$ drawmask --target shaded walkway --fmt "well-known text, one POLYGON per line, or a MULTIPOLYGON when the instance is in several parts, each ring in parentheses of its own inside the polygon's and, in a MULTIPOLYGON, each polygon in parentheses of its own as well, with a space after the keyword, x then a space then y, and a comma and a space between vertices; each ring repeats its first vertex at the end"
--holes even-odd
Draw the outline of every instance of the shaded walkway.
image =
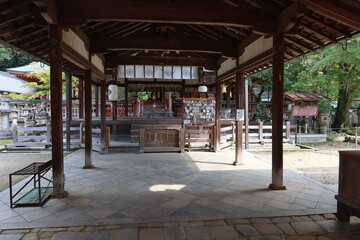
POLYGON ((279 216, 331 213, 336 211, 335 193, 319 184, 296 173, 289 171, 284 171, 284 182, 289 190, 283 191, 271 191, 266 189, 271 179, 271 165, 246 153, 245 166, 239 167, 232 166, 234 152, 229 150, 216 154, 208 152, 194 152, 181 154, 175 153, 153 153, 139 154, 136 149, 112 149, 109 155, 102 155, 93 152, 94 165, 98 168, 90 170, 81 169, 84 163, 84 151, 79 151, 69 156, 65 162, 66 188, 70 195, 67 199, 51 199, 43 208, 35 207, 9 209, 9 202, 8 189, 0 194, 0 228, 47 227, 52 227, 103 224, 115 224, 141 222, 161 222, 182 221, 279 216))

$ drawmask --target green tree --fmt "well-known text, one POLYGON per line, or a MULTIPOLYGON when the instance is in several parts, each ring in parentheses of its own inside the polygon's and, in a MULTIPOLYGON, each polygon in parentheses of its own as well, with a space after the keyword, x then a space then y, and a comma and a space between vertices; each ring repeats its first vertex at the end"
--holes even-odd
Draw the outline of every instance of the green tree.
MULTIPOLYGON (((10 93, 10 95, 13 99, 28 100, 39 98, 50 95, 50 70, 48 69, 39 69, 39 71, 36 71, 29 74, 29 76, 34 76, 40 80, 37 82, 31 82, 24 84, 24 86, 31 87, 35 88, 37 90, 35 92, 31 92, 26 94, 22 94, 10 93)), ((73 77, 72 83, 72 87, 74 91, 78 88, 78 84, 79 82, 77 78, 73 77)), ((66 86, 65 75, 63 72, 62 77, 63 81, 62 82, 62 93, 65 93, 66 89, 66 86)))
POLYGON ((347 119, 352 102, 354 98, 360 96, 360 56, 359 39, 353 39, 347 44, 347 48, 343 49, 344 46, 338 45, 327 49, 317 54, 307 57, 307 66, 306 70, 299 73, 299 82, 292 87, 296 88, 301 85, 305 89, 309 89, 313 92, 320 93, 332 99, 337 100, 337 106, 334 121, 332 124, 332 128, 337 129, 343 128, 347 119))
POLYGON ((0 45, 0 71, 6 71, 6 68, 9 68, 21 66, 28 64, 33 61, 32 58, 26 55, 20 53, 10 48, 3 46, 0 45))
MULTIPOLYGON (((331 99, 332 101, 337 102, 335 117, 332 127, 336 129, 343 128, 347 118, 353 99, 360 96, 360 38, 349 40, 347 45, 341 44, 331 47, 320 52, 285 64, 284 75, 284 92, 318 93, 331 99)), ((252 76, 263 78, 264 83, 253 86, 260 88, 260 95, 267 86, 267 84, 271 83, 272 75, 272 70, 252 76)), ((320 109, 329 110, 332 102, 319 102, 320 109)), ((253 99, 260 102, 260 96, 256 95, 253 99)))

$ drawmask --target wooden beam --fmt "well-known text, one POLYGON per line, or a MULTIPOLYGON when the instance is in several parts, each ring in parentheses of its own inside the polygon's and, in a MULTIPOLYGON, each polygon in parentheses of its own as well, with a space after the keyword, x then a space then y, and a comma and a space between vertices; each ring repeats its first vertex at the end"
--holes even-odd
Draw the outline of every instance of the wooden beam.
POLYGON ((255 68, 265 63, 270 61, 271 58, 274 53, 272 49, 270 49, 262 53, 247 61, 240 64, 236 67, 237 71, 243 72, 244 73, 249 71, 253 68, 255 68))
POLYGON ((319 40, 312 38, 313 37, 309 34, 303 31, 298 31, 300 32, 296 35, 298 36, 305 40, 306 41, 316 45, 322 48, 324 47, 324 43, 319 40))
POLYGON ((334 43, 338 43, 338 40, 333 36, 325 32, 324 31, 323 29, 319 29, 314 27, 313 24, 310 24, 303 21, 300 22, 300 23, 302 26, 316 34, 317 34, 325 38, 334 43))
POLYGON ((238 48, 238 56, 241 56, 244 52, 246 47, 248 46, 257 40, 262 36, 254 33, 253 33, 251 34, 239 43, 238 48))
POLYGON ((273 94, 272 101, 272 181, 268 188, 275 190, 285 190, 286 188, 283 184, 283 105, 284 83, 284 51, 285 53, 284 34, 282 33, 278 33, 273 36, 274 55, 273 56, 273 86, 272 90, 273 94))
POLYGON ((0 18, 0 27, 16 21, 16 20, 23 19, 27 16, 31 15, 33 13, 27 9, 22 9, 16 13, 9 15, 9 14, 4 17, 0 18))
POLYGON ((319 17, 309 13, 305 15, 307 16, 305 17, 309 18, 314 21, 325 26, 330 29, 334 31, 336 31, 340 33, 346 37, 349 38, 353 37, 352 36, 349 31, 345 30, 346 29, 341 28, 330 22, 325 20, 325 19, 319 17))
POLYGON ((50 25, 49 28, 50 42, 50 72, 51 104, 51 122, 52 152, 53 178, 53 196, 58 197, 63 197, 67 194, 64 190, 64 184, 65 180, 64 173, 63 140, 62 103, 62 52, 61 48, 62 32, 62 28, 58 25, 50 25))
POLYGON ((270 16, 267 21, 264 21, 260 22, 254 26, 254 31, 255 33, 264 34, 272 34, 278 32, 286 32, 292 28, 297 23, 298 19, 305 15, 305 10, 306 10, 303 4, 296 2, 294 2, 283 10, 277 15, 275 17, 275 21, 273 20, 274 16, 270 16))
POLYGON ((172 2, 160 4, 156 2, 149 2, 140 4, 132 3, 126 3, 119 1, 103 0, 105 1, 96 1, 80 0, 76 1, 70 0, 60 2, 59 9, 63 10, 59 15, 60 22, 65 25, 79 25, 91 20, 102 21, 121 21, 144 22, 174 23, 179 24, 192 24, 215 25, 221 25, 247 27, 251 26, 260 21, 264 20, 264 17, 272 14, 267 13, 263 10, 247 7, 225 7, 205 5, 198 7, 172 2))
POLYGON ((0 12, 1 13, 6 13, 15 9, 15 10, 20 8, 30 3, 30 0, 14 0, 10 1, 7 2, 10 2, 5 5, 1 7, 0 12))
POLYGON ((50 0, 33 0, 34 3, 39 7, 40 7, 40 12, 44 19, 50 24, 57 24, 58 22, 58 13, 56 3, 56 1, 50 0))
POLYGON ((295 2, 281 12, 277 17, 277 25, 276 32, 282 32, 284 33, 291 29, 291 28, 297 24, 297 20, 305 15, 305 13, 306 9, 304 5, 298 2, 295 2))
POLYGON ((355 28, 356 30, 360 29, 360 16, 358 12, 353 12, 346 9, 329 1, 323 0, 299 0, 299 2, 303 3, 310 9, 317 13, 319 13, 327 17, 351 27, 355 28))
POLYGON ((226 41, 220 42, 216 40, 204 40, 188 39, 166 38, 142 38, 128 37, 124 38, 112 37, 100 37, 98 38, 91 38, 91 53, 101 53, 105 52, 110 49, 113 50, 165 50, 182 51, 193 52, 191 51, 199 52, 216 53, 220 53, 224 56, 229 57, 236 57, 237 42, 230 42, 226 41))
POLYGON ((110 68, 119 65, 156 65, 179 66, 200 66, 210 70, 217 70, 217 59, 202 58, 198 58, 172 57, 150 56, 107 56, 106 59, 106 68, 110 68))
POLYGON ((62 44, 63 48, 63 54, 64 58, 65 58, 77 66, 83 69, 91 69, 93 74, 102 79, 106 78, 105 77, 104 73, 91 63, 90 61, 80 54, 70 46, 65 43, 62 44))

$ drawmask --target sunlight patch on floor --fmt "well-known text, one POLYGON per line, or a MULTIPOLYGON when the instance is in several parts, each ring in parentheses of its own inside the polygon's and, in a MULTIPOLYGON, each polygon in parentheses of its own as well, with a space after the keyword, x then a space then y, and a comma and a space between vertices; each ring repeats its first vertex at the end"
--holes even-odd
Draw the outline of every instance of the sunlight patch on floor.
POLYGON ((180 184, 156 184, 158 185, 154 185, 150 187, 149 186, 149 190, 153 192, 161 192, 169 190, 173 190, 178 191, 184 188, 185 186, 186 188, 186 185, 180 184))

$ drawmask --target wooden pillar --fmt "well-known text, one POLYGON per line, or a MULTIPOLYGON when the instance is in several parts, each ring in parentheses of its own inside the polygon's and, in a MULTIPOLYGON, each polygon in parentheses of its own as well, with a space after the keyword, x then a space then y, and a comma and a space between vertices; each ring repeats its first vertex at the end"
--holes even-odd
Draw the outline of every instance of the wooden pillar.
POLYGON ((106 117, 106 92, 107 86, 105 80, 101 80, 100 95, 100 117, 101 137, 101 153, 104 154, 108 152, 108 143, 107 145, 108 138, 107 134, 106 117))
POLYGON ((169 117, 173 117, 173 111, 172 107, 173 109, 172 104, 173 104, 172 101, 172 93, 170 92, 168 92, 168 107, 169 117))
POLYGON ((83 77, 79 78, 78 94, 79 102, 79 118, 82 119, 84 118, 84 89, 83 85, 84 87, 84 82, 82 78, 83 77))
POLYGON ((95 117, 99 117, 99 88, 96 84, 95 89, 95 117))
POLYGON ((127 118, 129 114, 128 103, 129 105, 128 96, 128 81, 129 80, 125 79, 125 115, 127 118))
MULTIPOLYGON (((243 122, 241 121, 236 121, 236 135, 235 156, 235 160, 233 163, 234 166, 243 165, 243 161, 242 157, 243 149, 242 142, 243 144, 243 132, 242 130, 243 126, 243 122)), ((235 95, 236 107, 236 109, 244 109, 244 101, 243 96, 244 96, 243 92, 244 86, 244 74, 236 71, 235 95)), ((238 59, 237 62, 238 64, 238 59)))
POLYGON ((214 151, 216 152, 220 150, 220 133, 221 123, 220 119, 221 103, 222 95, 221 90, 221 86, 220 82, 217 82, 216 85, 216 99, 215 118, 215 136, 214 147, 214 151))
POLYGON ((277 33, 273 35, 273 48, 275 52, 273 56, 273 69, 272 108, 272 182, 269 186, 270 189, 277 190, 283 190, 287 188, 283 184, 283 101, 284 87, 283 85, 284 81, 283 77, 284 73, 284 54, 285 50, 284 41, 284 33, 277 33))
POLYGON ((226 101, 226 109, 231 109, 230 101, 231 85, 229 82, 226 87, 226 95, 225 93, 226 101))
POLYGON ((243 92, 244 98, 244 113, 245 111, 244 119, 245 137, 245 149, 248 149, 249 147, 249 117, 248 98, 249 100, 248 91, 248 78, 245 78, 244 81, 244 94, 243 92))
POLYGON ((64 183, 65 179, 64 172, 63 140, 62 127, 63 129, 62 114, 62 50, 61 46, 62 38, 62 28, 58 25, 49 25, 50 49, 50 76, 51 98, 51 121, 52 153, 53 177, 53 197, 61 198, 66 196, 68 194, 64 189, 64 183))
POLYGON ((185 79, 182 79, 182 90, 181 97, 184 97, 186 85, 185 79))
POLYGON ((92 94, 91 89, 92 85, 91 76, 91 70, 85 70, 84 72, 85 78, 84 76, 85 86, 85 164, 83 168, 88 169, 94 168, 94 166, 92 163, 92 94))
POLYGON ((67 73, 65 74, 66 78, 66 150, 69 152, 71 149, 71 140, 70 136, 71 134, 70 127, 71 129, 72 111, 72 78, 71 74, 67 73))

